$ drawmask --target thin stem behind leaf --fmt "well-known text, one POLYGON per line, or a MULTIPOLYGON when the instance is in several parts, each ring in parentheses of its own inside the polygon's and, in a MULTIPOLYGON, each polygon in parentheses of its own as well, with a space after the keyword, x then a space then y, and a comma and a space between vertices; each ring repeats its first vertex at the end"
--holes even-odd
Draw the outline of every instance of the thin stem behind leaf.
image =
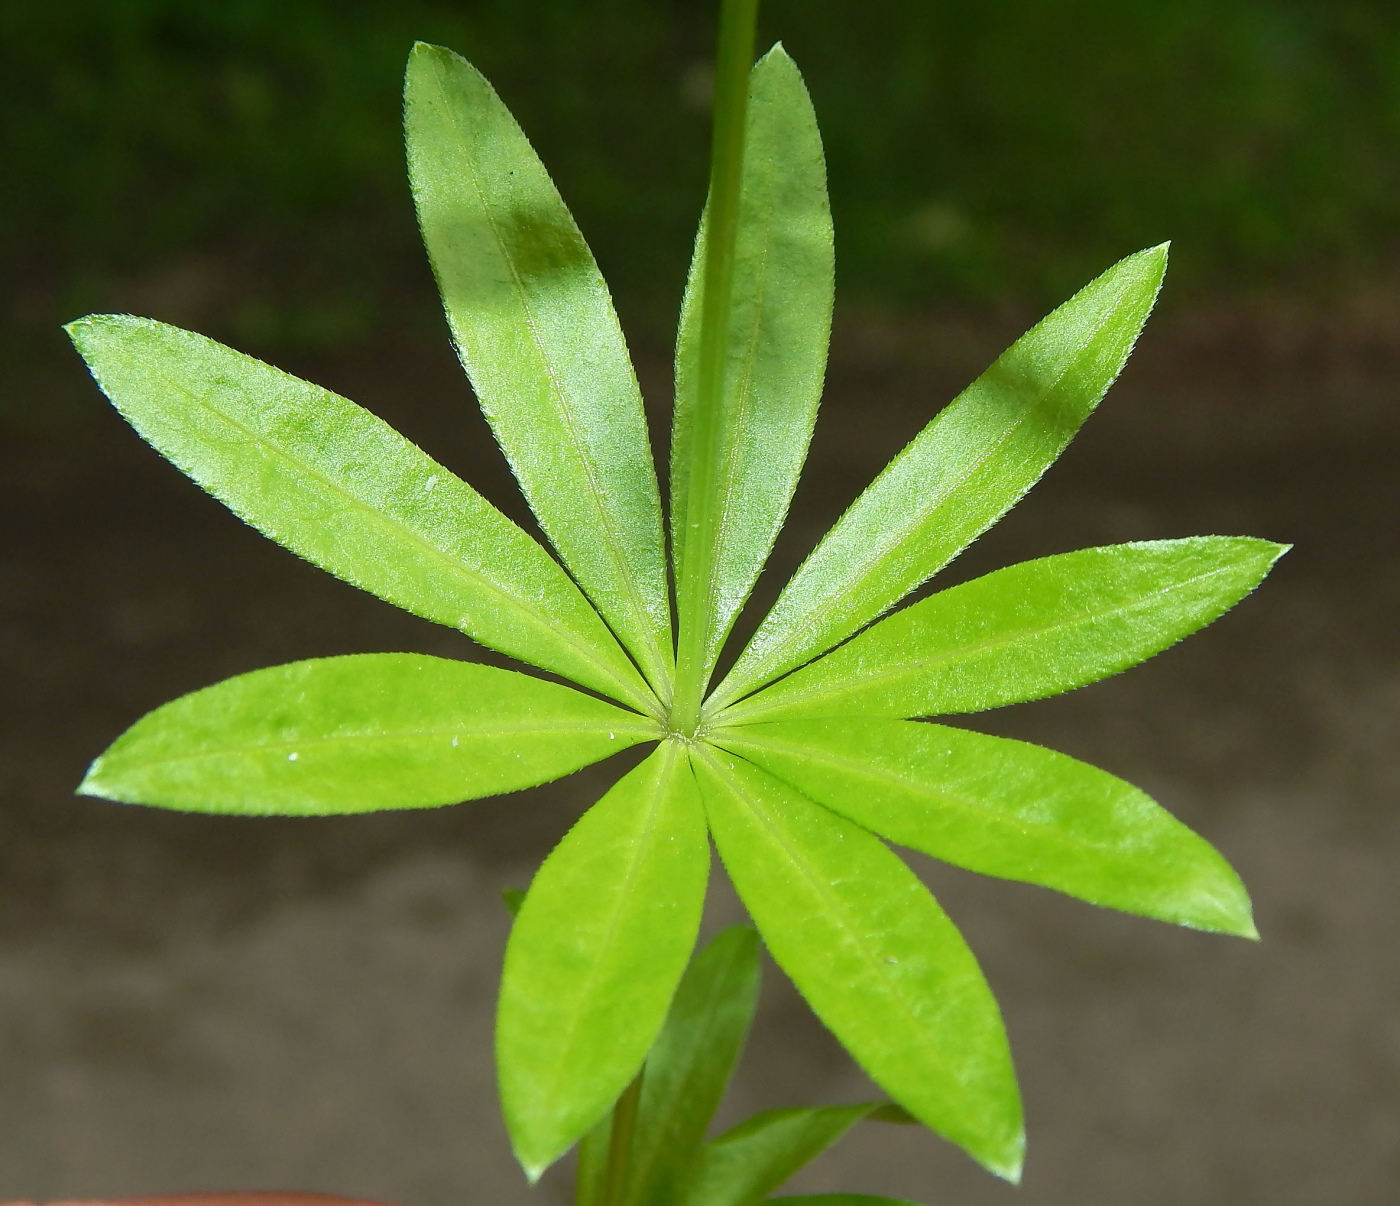
POLYGON ((635 1127, 638 1106, 641 1094, 643 1073, 639 1073, 624 1092, 613 1110, 607 1163, 599 1206, 618 1206, 622 1199, 626 1183, 632 1135, 635 1127))
POLYGON ((688 467, 690 499, 685 530, 675 536, 683 545, 683 577, 677 584, 679 629, 677 676, 672 717, 674 729, 690 737, 696 726, 706 685, 706 640, 709 614, 713 607, 711 551, 719 426, 722 419, 726 352, 728 343, 749 73, 752 64, 758 0, 723 0, 717 62, 705 276, 703 282, 698 383, 692 459, 688 467))

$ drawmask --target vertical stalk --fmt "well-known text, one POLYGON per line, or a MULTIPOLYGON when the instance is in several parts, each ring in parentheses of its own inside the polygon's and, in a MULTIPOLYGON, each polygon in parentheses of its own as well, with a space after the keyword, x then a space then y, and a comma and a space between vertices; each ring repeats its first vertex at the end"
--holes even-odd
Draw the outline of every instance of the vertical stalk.
POLYGON ((632 1134, 634 1129, 642 1082, 642 1075, 640 1072, 620 1097, 613 1109, 606 1167, 597 1206, 620 1206, 625 1189, 632 1134))
POLYGON ((758 0, 723 0, 717 54, 711 164, 702 287, 697 388, 692 437, 692 458, 688 469, 687 526, 677 537, 682 541, 681 577, 677 584, 678 618, 677 672, 671 719, 673 730, 689 737, 696 730, 708 676, 707 653, 713 589, 712 564, 716 472, 724 404, 725 369, 731 324, 733 279, 749 75, 752 68, 758 0))

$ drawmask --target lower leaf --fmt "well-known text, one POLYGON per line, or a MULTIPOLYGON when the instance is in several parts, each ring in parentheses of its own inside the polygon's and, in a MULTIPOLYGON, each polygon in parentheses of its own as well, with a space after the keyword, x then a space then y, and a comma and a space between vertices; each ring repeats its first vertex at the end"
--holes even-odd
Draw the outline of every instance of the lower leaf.
POLYGON ((602 1206, 611 1144, 613 1115, 609 1111, 579 1141, 577 1160, 575 1199, 574 1206, 602 1206))
POLYGON ((774 957, 819 1016, 875 1082, 920 1121, 959 1145, 992 1171, 1014 1182, 1019 1177, 1024 1143, 1019 1097, 999 1010, 977 964, 956 928, 907 866, 871 833, 832 813, 739 756, 710 752, 696 760, 696 770, 715 842, 737 890, 774 957))
POLYGON ((503 1112, 519 1160, 533 1180, 599 1120, 637 1073, 661 1025, 696 938, 710 859, 703 811, 683 745, 669 740, 610 790, 581 819, 541 866, 522 904, 507 946, 497 1023, 497 1054, 503 1112))
POLYGON ((849 1129, 879 1106, 876 1102, 846 1106, 776 1109, 752 1117, 706 1145, 677 1199, 677 1206, 752 1206, 843 1136, 849 1129))
POLYGON ((918 1206, 918 1202, 907 1202, 902 1198, 881 1198, 873 1193, 804 1193, 788 1198, 768 1198, 776 1206, 918 1206))
POLYGON ((738 925, 722 931, 693 959, 679 985, 665 1023, 646 1060, 635 1127, 630 1144, 622 1206, 669 1206, 674 1200, 677 1183, 701 1147, 747 1037, 757 1003, 760 978, 760 945, 757 933, 750 926, 738 925))

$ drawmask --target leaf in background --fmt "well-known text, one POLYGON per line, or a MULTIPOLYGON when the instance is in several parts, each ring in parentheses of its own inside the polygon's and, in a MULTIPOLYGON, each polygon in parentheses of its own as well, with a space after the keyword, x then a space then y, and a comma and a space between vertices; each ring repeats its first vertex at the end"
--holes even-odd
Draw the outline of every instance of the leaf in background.
POLYGON ((695 1157, 727 1086, 749 1030, 757 1001, 760 977, 758 934, 749 926, 734 926, 718 934, 693 960, 680 983, 664 1025, 649 1054, 644 1069, 639 1107, 629 1150, 628 1175, 622 1199, 623 1206, 671 1206, 679 1176, 695 1157))
POLYGON ((183 472, 261 532, 335 575, 419 616, 459 629, 486 645, 638 707, 646 705, 647 692, 634 667, 567 575, 539 545, 471 488, 376 417, 348 400, 200 335, 153 321, 119 314, 81 318, 66 328, 103 391, 136 431, 183 472))
POLYGON ((1121 370, 1155 300, 1166 264, 1166 245, 1129 256, 1102 275, 1022 337, 900 453, 839 520, 797 572, 714 697, 710 713, 822 653, 871 621, 938 571, 1017 502, 1065 448, 1121 370))
POLYGON ((92 764, 79 793, 185 811, 255 815, 323 815, 438 806, 515 790, 557 778, 659 734, 653 723, 569 688, 504 669, 413 654, 364 654, 302 661, 241 675, 174 700, 140 719, 92 764))
POLYGON ((712 752, 695 758, 696 771, 712 832, 727 871, 771 953, 817 1014, 876 1083, 921 1122, 961 1146, 990 1170, 1010 1180, 1018 1179, 1023 1147, 1020 1103, 999 1010, 974 958, 954 926, 909 868, 874 835, 805 798, 799 792, 738 756, 712 752))
POLYGON ((606 286, 568 210, 522 131, 487 81, 465 60, 445 49, 418 43, 409 58, 405 90, 405 122, 410 173, 419 221, 461 360, 478 399, 541 526, 583 588, 642 667, 653 686, 664 693, 671 665, 670 613, 658 490, 640 393, 606 286))
POLYGON ((903 1107, 893 1102, 886 1102, 877 1105, 867 1116, 867 1120, 897 1125, 918 1125, 918 1120, 903 1107))
POLYGON ((776 1109, 760 1113, 706 1144, 677 1197, 675 1206, 753 1206, 835 1142, 876 1107, 874 1102, 848 1106, 776 1109))
POLYGON ((786 1198, 767 1198, 778 1206, 918 1206, 918 1202, 908 1202, 902 1198, 880 1198, 872 1193, 804 1193, 786 1198))
POLYGON ((1133 786, 1100 769, 1035 745, 947 727, 900 720, 852 718, 742 726, 714 736, 715 741, 746 757, 817 802, 896 843, 976 872, 1043 885, 1096 904, 1205 930, 1256 938, 1248 896, 1237 875, 1211 846, 1133 786))
POLYGON ((579 1142, 575 1180, 574 1206, 603 1206, 603 1202, 611 1144, 613 1115, 610 1110, 600 1121, 587 1132, 579 1142))
MULTIPOLYGON (((796 66, 779 45, 757 63, 751 75, 733 289, 731 321, 718 454, 720 469, 713 503, 715 520, 709 537, 710 610, 706 668, 707 672, 768 556, 791 501, 811 437, 822 386, 829 337, 833 289, 833 242, 822 147, 811 103, 796 66)), ((682 308, 676 359, 676 396, 671 465, 672 540, 677 580, 681 581, 698 377, 701 290, 705 257, 705 224, 703 220, 682 308)))
POLYGON ((1247 537, 1195 537, 1098 547, 1020 563, 933 595, 889 617, 833 652, 726 711, 724 724, 860 714, 905 717, 962 713, 1048 697, 1108 677, 1153 656, 1222 615, 1256 587, 1288 546, 1247 537))
POLYGON ((683 744, 668 740, 591 808, 547 858, 532 883, 511 932, 505 958, 497 1023, 497 1054, 503 1112, 519 1160, 533 1180, 601 1118, 636 1074, 660 1028, 696 939, 710 858, 703 811, 683 744))

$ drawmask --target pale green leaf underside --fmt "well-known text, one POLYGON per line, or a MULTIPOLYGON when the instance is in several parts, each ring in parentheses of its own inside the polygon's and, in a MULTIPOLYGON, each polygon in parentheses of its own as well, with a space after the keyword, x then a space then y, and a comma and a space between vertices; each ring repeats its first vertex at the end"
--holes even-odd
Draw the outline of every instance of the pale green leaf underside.
POLYGON ((1021 338, 899 454, 827 534, 787 586, 713 699, 711 712, 822 653, 878 616, 938 571, 1017 502, 1064 449, 1120 371, 1153 305, 1167 261, 1164 246, 1134 254, 1110 269, 1021 338))
POLYGON ((665 1023, 647 1057, 621 1206, 653 1206, 657 1203, 673 1203, 677 1179, 701 1145, 744 1045, 757 1003, 760 975, 758 934, 749 926, 735 926, 721 932, 695 957, 678 986, 665 1023))
POLYGON ((437 806, 517 790, 562 776, 659 734, 652 723, 580 692, 508 670, 414 654, 364 654, 303 661, 244 674, 174 700, 140 719, 94 762, 78 791, 120 801, 205 813, 311 816, 437 806))
POLYGON ((955 927, 905 864, 869 832, 805 798, 793 788, 734 754, 714 753, 699 756, 695 764, 711 830, 728 873, 773 956, 820 1017, 874 1081, 920 1121, 961 1146, 993 1172, 1013 1180, 1019 1176, 1023 1144, 1019 1098, 999 1010, 977 964, 955 927))
POLYGON ((1092 548, 1017 564, 934 595, 892 615, 833 652, 726 711, 724 724, 858 714, 907 717, 963 713, 1047 697, 1105 678, 1142 661, 1216 619, 1256 587, 1287 546, 1246 537, 1195 537, 1092 548))
POLYGON ((676 1206, 753 1206, 830 1146, 878 1106, 876 1102, 847 1106, 778 1109, 757 1114, 704 1146, 676 1201, 676 1206))
POLYGON ((671 667, 670 619, 659 496, 639 389, 606 286, 569 212, 530 144, 488 82, 465 60, 445 49, 419 43, 410 57, 405 88, 405 121, 410 175, 419 221, 463 367, 534 513, 571 572, 663 695, 671 667))
POLYGON ((507 946, 497 1024, 497 1057, 503 1113, 519 1160, 533 1179, 599 1120, 637 1073, 661 1025, 696 939, 710 858, 703 810, 684 746, 669 740, 593 805, 545 861, 526 895, 507 946))
MULTIPOLYGON (((834 283, 833 241, 822 146, 812 106, 797 68, 779 46, 757 63, 751 76, 733 290, 712 530, 704 534, 711 586, 705 663, 707 672, 770 552, 793 495, 811 437, 822 386, 829 336, 834 283)), ((705 258, 705 225, 703 220, 682 307, 676 358, 676 394, 671 463, 671 517, 677 581, 681 581, 699 369, 700 298, 705 258)))
POLYGON ((715 740, 761 766, 817 802, 896 843, 976 872, 1043 885, 1099 905, 1206 930, 1256 937, 1248 897, 1237 875, 1211 846, 1133 786, 1100 769, 1043 747, 953 728, 903 720, 852 718, 742 726, 716 735, 715 740))
POLYGON ((646 706, 647 690, 629 659, 571 580, 545 550, 467 485, 372 414, 343 398, 190 331, 131 316, 107 315, 81 319, 66 328, 101 388, 135 429, 172 463, 259 531, 342 579, 425 618, 462 630, 483 644, 639 707, 646 706))

